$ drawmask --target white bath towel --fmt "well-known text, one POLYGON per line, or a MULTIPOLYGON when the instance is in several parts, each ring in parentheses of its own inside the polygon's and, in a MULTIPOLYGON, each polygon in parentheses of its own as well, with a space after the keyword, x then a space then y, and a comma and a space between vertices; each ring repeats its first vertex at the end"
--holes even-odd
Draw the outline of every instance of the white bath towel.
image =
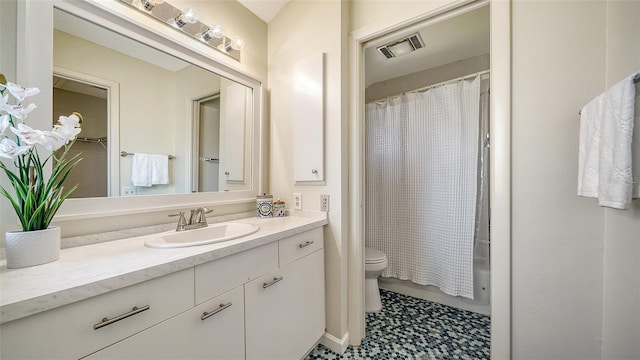
POLYGON ((591 101, 581 110, 579 154, 578 196, 598 197, 600 206, 605 206, 620 209, 627 209, 630 205, 634 186, 632 174, 632 141, 634 121, 635 84, 634 79, 638 73, 631 75, 613 86, 608 90, 591 101))
POLYGON ((168 163, 168 155, 153 154, 155 155, 151 155, 152 180, 152 185, 164 185, 169 184, 168 163))
POLYGON ((132 166, 132 185, 135 186, 150 187, 153 185, 168 184, 168 155, 156 154, 135 153, 133 157, 132 166))

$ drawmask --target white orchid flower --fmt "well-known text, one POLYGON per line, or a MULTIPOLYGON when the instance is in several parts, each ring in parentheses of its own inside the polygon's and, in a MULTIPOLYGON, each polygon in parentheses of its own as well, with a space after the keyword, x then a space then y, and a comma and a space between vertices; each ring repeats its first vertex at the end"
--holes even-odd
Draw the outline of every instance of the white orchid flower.
POLYGON ((58 122, 61 125, 54 125, 53 132, 57 134, 63 138, 65 145, 71 141, 81 132, 80 124, 81 120, 77 115, 73 114, 69 116, 60 116, 58 122))
POLYGON ((8 103, 8 93, 7 95, 1 96, 0 97, 0 110, 4 111, 4 112, 8 113, 12 110, 13 106, 13 105, 8 103))
POLYGON ((37 142, 50 151, 54 151, 58 149, 64 145, 68 142, 65 138, 58 133, 54 130, 55 131, 42 131, 42 135, 37 142))
POLYGON ((0 118, 0 136, 4 135, 5 132, 10 126, 11 125, 9 119, 10 119, 9 115, 1 115, 0 118))
POLYGON ((33 145, 39 143, 41 138, 43 137, 43 131, 34 129, 24 124, 21 123, 17 125, 17 128, 11 126, 11 131, 19 137, 21 141, 29 145, 33 145))
POLYGON ((41 90, 37 88, 25 88, 21 86, 11 82, 7 82, 5 86, 13 96, 17 99, 19 103, 23 102, 26 97, 32 96, 38 94, 41 90))
POLYGON ((63 126, 68 126, 76 128, 79 127, 81 122, 79 117, 75 114, 75 113, 68 116, 60 116, 57 122, 63 126))
POLYGON ((16 157, 23 154, 27 152, 31 149, 31 146, 23 145, 24 146, 19 146, 12 140, 8 138, 3 138, 5 139, 0 140, 0 157, 6 158, 14 161, 16 157))
POLYGON ((35 104, 31 103, 25 107, 20 104, 14 105, 6 103, 7 97, 9 96, 0 97, 0 110, 1 110, 15 117, 15 118, 23 120, 26 119, 27 115, 37 107, 35 104))
POLYGON ((11 110, 7 112, 15 117, 22 120, 26 119, 27 115, 38 106, 34 105, 36 104, 31 103, 25 107, 20 104, 18 105, 13 105, 11 110))

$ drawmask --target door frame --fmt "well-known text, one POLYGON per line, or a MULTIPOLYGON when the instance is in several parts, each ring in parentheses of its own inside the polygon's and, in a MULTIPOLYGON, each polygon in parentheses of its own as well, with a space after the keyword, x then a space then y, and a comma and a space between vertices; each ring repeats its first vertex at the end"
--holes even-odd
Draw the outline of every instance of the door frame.
POLYGON ((498 359, 511 358, 511 159, 511 2, 499 0, 459 0, 439 8, 398 23, 390 22, 375 28, 370 27, 351 32, 349 38, 349 138, 349 227, 348 304, 348 330, 351 345, 358 345, 365 334, 364 287, 364 217, 365 213, 364 138, 364 49, 367 42, 400 31, 409 31, 433 22, 456 16, 475 8, 490 4, 490 52, 491 72, 490 129, 492 140, 490 151, 490 193, 491 215, 491 358, 498 359))
POLYGON ((106 89, 107 93, 107 156, 107 197, 116 196, 120 196, 120 163, 119 142, 120 106, 119 101, 120 97, 119 92, 119 83, 106 79, 100 78, 54 65, 53 70, 53 75, 66 79, 106 89))

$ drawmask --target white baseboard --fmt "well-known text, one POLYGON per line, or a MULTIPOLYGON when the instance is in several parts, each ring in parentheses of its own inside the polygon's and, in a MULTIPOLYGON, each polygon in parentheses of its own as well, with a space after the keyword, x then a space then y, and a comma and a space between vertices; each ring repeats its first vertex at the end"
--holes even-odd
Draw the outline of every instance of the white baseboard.
POLYGON ((319 342, 326 347, 335 352, 341 355, 345 352, 348 346, 349 342, 349 334, 350 333, 346 332, 341 339, 334 336, 330 334, 325 332, 321 338, 319 342))

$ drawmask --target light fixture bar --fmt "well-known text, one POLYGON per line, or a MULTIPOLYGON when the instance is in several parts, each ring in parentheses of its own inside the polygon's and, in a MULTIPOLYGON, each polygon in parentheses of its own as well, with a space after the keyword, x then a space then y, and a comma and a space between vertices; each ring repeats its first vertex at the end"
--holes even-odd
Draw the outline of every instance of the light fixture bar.
POLYGON ((172 5, 164 0, 119 0, 130 6, 165 24, 170 28, 184 33, 220 52, 233 58, 240 61, 241 50, 244 44, 241 38, 234 36, 229 37, 224 34, 224 28, 219 24, 215 23, 211 26, 205 24, 198 20, 197 12, 194 8, 186 7, 182 9, 172 5))

